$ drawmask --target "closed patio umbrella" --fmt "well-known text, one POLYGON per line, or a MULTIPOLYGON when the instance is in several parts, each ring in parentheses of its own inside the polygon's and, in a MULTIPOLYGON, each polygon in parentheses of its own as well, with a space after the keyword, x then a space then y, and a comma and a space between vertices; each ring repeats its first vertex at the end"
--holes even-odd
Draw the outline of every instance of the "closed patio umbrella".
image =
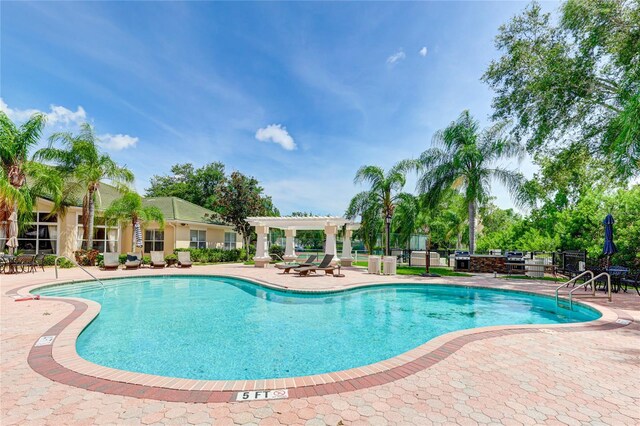
POLYGON ((14 211, 9 217, 8 222, 9 220, 9 237, 6 243, 7 247, 9 247, 9 254, 15 254, 16 248, 18 245, 17 234, 18 236, 18 224, 16 212, 14 211))
POLYGON ((603 221, 605 234, 604 245, 603 250, 603 254, 607 256, 607 269, 610 265, 610 256, 617 252, 617 249, 613 240, 613 225, 615 221, 611 214, 608 214, 603 221))
POLYGON ((134 226, 134 239, 135 247, 139 248, 143 247, 143 243, 141 227, 139 222, 136 222, 134 226))

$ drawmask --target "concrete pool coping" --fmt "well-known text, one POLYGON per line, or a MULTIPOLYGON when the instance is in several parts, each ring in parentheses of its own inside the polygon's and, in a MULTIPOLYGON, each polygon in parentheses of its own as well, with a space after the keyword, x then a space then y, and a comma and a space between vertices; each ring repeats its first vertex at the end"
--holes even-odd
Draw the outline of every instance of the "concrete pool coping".
MULTIPOLYGON (((616 323, 617 319, 634 320, 624 312, 583 301, 579 302, 601 313, 601 318, 588 322, 568 324, 495 326, 456 331, 439 336, 409 351, 389 359, 365 366, 331 373, 282 379, 225 381, 221 380, 190 380, 130 372, 101 366, 85 360, 78 355, 75 349, 76 339, 84 329, 100 313, 100 306, 97 302, 76 298, 41 298, 42 301, 60 301, 73 305, 73 312, 45 332, 42 336, 56 336, 52 345, 32 346, 28 358, 29 364, 33 370, 52 380, 72 386, 105 393, 167 401, 196 402, 231 402, 238 391, 289 389, 289 397, 293 398, 340 393, 389 383, 428 368, 448 357, 467 344, 475 341, 514 334, 567 332, 590 330, 604 330, 623 327, 629 324, 616 323)), ((237 274, 188 274, 194 276, 218 276, 244 279, 272 289, 293 291, 301 293, 323 293, 349 290, 362 287, 388 285, 403 285, 399 283, 354 284, 335 288, 313 289, 296 289, 237 274)), ((28 296, 30 291, 47 286, 73 283, 79 280, 61 282, 43 283, 16 288, 9 291, 8 295, 28 296)), ((482 288, 497 290, 496 288, 470 283, 446 283, 446 285, 482 288)), ((502 290, 539 295, 549 297, 543 293, 535 291, 502 290)), ((120 278, 140 278, 139 274, 128 274, 120 278)), ((180 274, 163 274, 155 276, 173 276, 186 277, 180 274)), ((434 285, 428 282, 420 285, 434 285)))

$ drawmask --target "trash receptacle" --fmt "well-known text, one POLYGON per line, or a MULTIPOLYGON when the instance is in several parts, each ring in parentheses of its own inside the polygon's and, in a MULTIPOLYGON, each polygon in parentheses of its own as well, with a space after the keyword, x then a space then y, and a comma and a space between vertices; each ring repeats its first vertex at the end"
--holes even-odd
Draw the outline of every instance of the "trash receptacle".
POLYGON ((383 274, 386 275, 396 275, 397 258, 394 256, 386 256, 384 257, 383 258, 383 274))
POLYGON ((368 257, 368 273, 373 274, 380 274, 381 268, 381 257, 379 256, 372 255, 368 257))

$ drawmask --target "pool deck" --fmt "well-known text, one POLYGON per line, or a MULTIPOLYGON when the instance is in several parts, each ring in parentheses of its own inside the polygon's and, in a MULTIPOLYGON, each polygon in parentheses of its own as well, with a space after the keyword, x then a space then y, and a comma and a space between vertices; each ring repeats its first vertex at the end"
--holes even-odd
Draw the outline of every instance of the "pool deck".
MULTIPOLYGON (((75 356, 74 339, 87 322, 100 311, 95 302, 51 300, 16 302, 12 299, 38 284, 86 279, 81 269, 61 270, 57 282, 52 268, 32 274, 0 275, 1 305, 1 424, 307 424, 311 425, 364 424, 640 424, 640 298, 632 288, 628 293, 614 294, 612 304, 601 297, 592 299, 579 289, 579 299, 600 308, 604 315, 600 320, 585 324, 506 327, 494 327, 450 333, 391 360, 342 373, 278 381, 208 383, 204 381, 170 380, 98 367, 75 356), (289 399, 232 403, 238 390, 289 388, 289 399), (56 335, 53 345, 33 347, 42 335, 56 335)), ((265 285, 307 291, 339 290, 374 283, 447 283, 553 294, 556 283, 497 279, 490 276, 426 278, 404 276, 392 277, 368 275, 361 269, 343 268, 344 278, 324 276, 302 278, 279 273, 275 268, 262 269, 241 265, 214 265, 180 269, 117 271, 90 270, 99 277, 181 274, 228 275, 249 279, 265 285)))

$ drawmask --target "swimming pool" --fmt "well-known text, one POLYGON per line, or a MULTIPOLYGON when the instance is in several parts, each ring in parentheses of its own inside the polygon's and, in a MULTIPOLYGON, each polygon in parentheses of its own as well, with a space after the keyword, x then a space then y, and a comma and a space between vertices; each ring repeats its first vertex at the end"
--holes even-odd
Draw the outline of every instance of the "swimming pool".
POLYGON ((33 291, 44 296, 80 297, 96 301, 102 305, 101 312, 77 339, 76 348, 79 355, 92 362, 112 368, 157 375, 194 379, 223 380, 246 380, 310 375, 354 368, 387 359, 412 349, 440 335, 457 330, 493 325, 572 323, 597 319, 601 316, 597 311, 575 303, 573 312, 556 306, 553 299, 524 293, 457 286, 404 284, 366 287, 337 293, 307 294, 272 290, 238 278, 207 276, 163 276, 113 279, 106 281, 106 289, 89 282, 46 287, 33 291))

